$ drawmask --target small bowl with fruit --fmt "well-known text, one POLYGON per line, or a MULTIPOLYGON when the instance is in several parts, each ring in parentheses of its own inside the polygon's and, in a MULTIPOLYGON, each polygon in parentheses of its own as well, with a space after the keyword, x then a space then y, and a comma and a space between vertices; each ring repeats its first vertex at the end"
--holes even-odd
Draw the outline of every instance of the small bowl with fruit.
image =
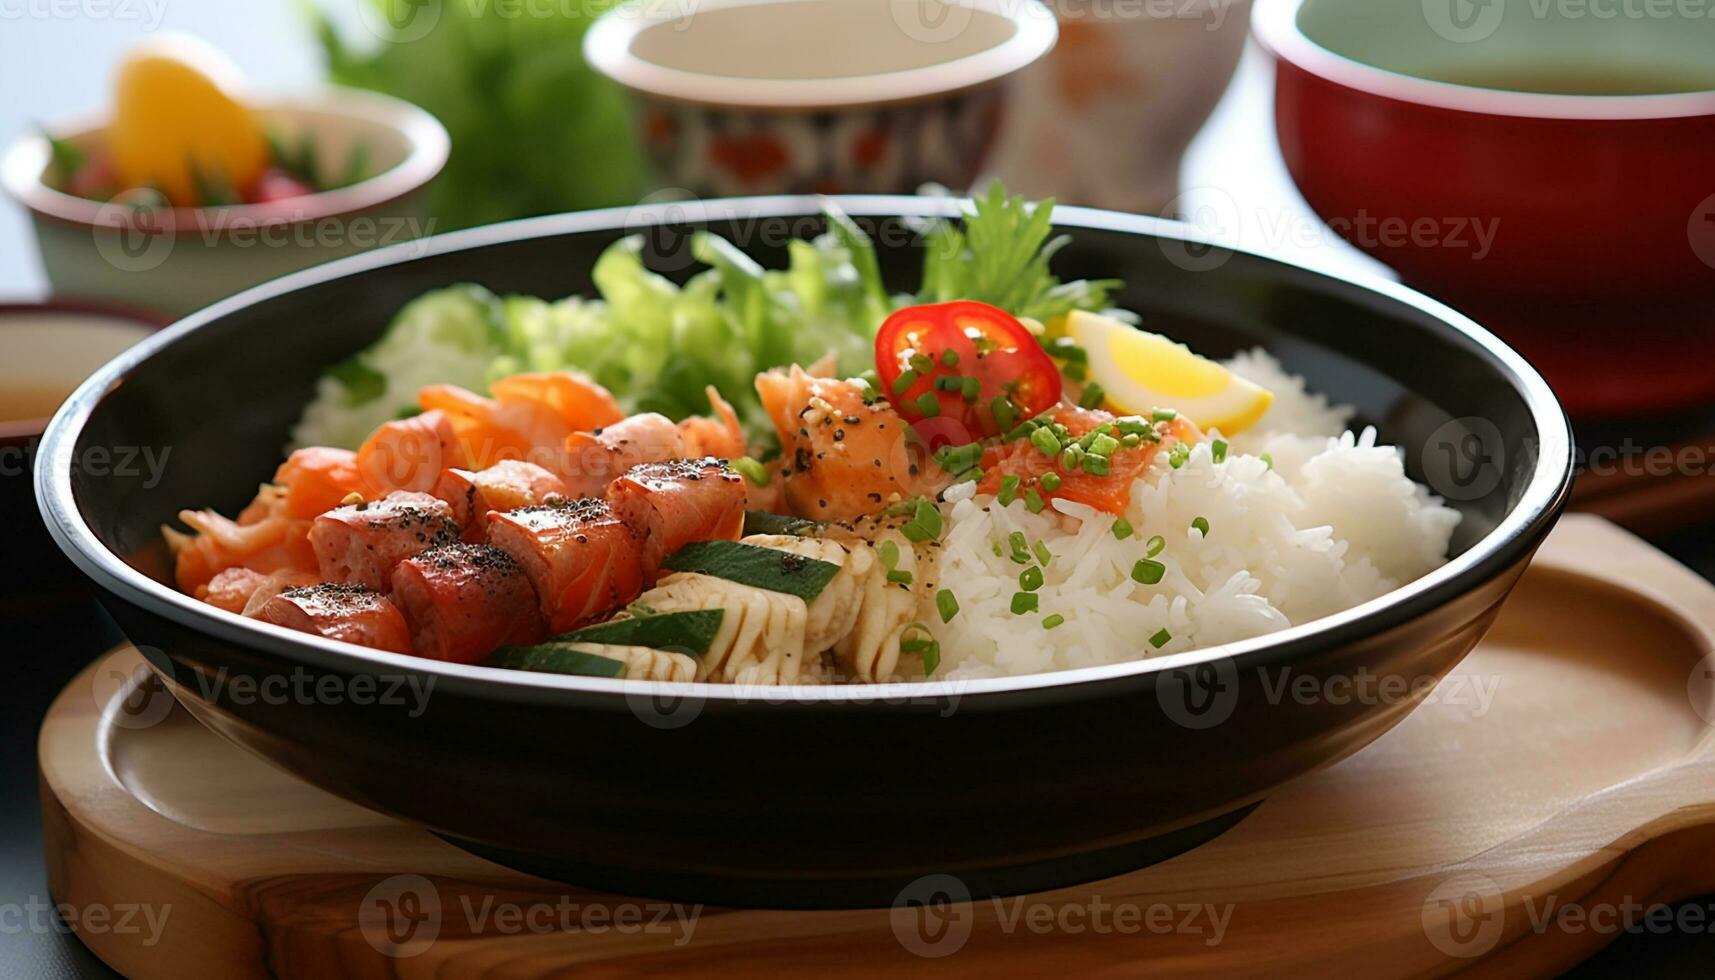
POLYGON ((163 34, 131 49, 116 73, 110 117, 68 122, 16 141, 0 159, 0 184, 29 211, 45 271, 57 295, 118 301, 179 316, 258 283, 334 258, 432 233, 424 191, 446 163, 450 145, 446 131, 433 116, 411 104, 379 94, 332 87, 296 97, 255 99, 245 95, 238 69, 219 52, 193 37, 163 34))

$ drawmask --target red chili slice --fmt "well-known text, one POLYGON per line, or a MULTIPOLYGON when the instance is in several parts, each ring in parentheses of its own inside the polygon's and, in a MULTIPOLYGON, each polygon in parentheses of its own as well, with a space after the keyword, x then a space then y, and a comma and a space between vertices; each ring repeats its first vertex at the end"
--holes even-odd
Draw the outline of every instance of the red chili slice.
POLYGON ((876 367, 883 393, 934 449, 947 445, 961 445, 998 433, 1009 418, 995 419, 995 401, 1005 396, 1016 419, 1027 419, 1052 407, 1061 399, 1061 373, 1035 338, 1015 317, 995 307, 972 300, 906 307, 887 317, 876 338, 876 367))

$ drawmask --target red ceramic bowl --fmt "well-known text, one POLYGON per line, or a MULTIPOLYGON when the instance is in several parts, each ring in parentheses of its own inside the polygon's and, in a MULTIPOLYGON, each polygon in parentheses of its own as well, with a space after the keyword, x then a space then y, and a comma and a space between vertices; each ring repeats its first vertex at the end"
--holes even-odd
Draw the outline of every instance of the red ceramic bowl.
POLYGON ((1575 414, 1612 415, 1664 410, 1715 397, 1715 373, 1707 370, 1715 335, 1715 19, 1654 17, 1652 5, 1613 3, 1614 16, 1597 17, 1599 4, 1450 0, 1258 0, 1252 21, 1257 39, 1277 59, 1276 120, 1284 160, 1308 203, 1342 235, 1396 269, 1410 282, 1488 323, 1535 360, 1575 414))

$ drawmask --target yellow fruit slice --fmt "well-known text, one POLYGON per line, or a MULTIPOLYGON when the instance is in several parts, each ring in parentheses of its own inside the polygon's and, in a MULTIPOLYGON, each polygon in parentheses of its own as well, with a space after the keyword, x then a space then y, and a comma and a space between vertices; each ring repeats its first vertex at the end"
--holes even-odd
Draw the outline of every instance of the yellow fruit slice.
POLYGON ((1157 408, 1173 408, 1204 429, 1218 429, 1224 434, 1232 435, 1258 422, 1274 400, 1272 393, 1162 335, 1141 331, 1121 321, 1085 312, 1073 312, 1066 321, 1066 333, 1087 352, 1089 379, 1102 387, 1108 407, 1119 414, 1146 414, 1157 408))
POLYGON ((204 42, 187 35, 159 35, 133 47, 121 63, 116 76, 114 117, 106 138, 116 175, 124 187, 156 186, 175 206, 199 206, 198 180, 242 192, 253 185, 269 163, 265 134, 249 109, 235 98, 241 75, 229 59, 204 42))

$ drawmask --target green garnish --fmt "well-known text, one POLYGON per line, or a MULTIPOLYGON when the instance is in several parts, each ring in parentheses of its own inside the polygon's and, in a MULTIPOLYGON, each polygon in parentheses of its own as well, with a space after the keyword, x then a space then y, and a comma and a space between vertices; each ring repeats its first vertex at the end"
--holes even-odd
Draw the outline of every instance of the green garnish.
POLYGON ((910 540, 919 543, 938 539, 943 529, 943 522, 940 511, 926 499, 918 501, 912 520, 901 528, 901 532, 910 540))
POLYGON ((935 461, 947 472, 956 475, 967 472, 977 466, 981 459, 984 449, 980 443, 971 443, 964 446, 942 448, 934 454, 935 461))
POLYGON ((933 387, 937 390, 955 392, 962 391, 964 378, 958 375, 944 375, 935 379, 933 387))
POLYGON ((876 548, 877 554, 883 564, 884 568, 891 571, 897 566, 900 556, 899 548, 893 540, 883 540, 876 548))
POLYGON ((1040 513, 1045 509, 1046 503, 1044 499, 1041 495, 1034 487, 1026 491, 1025 498, 1027 510, 1031 513, 1040 513))
POLYGON ((769 591, 796 595, 807 603, 815 600, 840 570, 840 565, 771 548, 724 540, 691 543, 670 555, 661 563, 663 568, 673 571, 701 573, 769 591))
POLYGON ((1039 596, 1032 592, 1018 592, 1012 595, 1010 609, 1013 614, 1018 615, 1037 611, 1039 607, 1039 596))
POLYGON ((1151 415, 1152 421, 1159 423, 1165 423, 1174 421, 1178 416, 1177 411, 1172 409, 1155 409, 1151 415))
POLYGON ((338 363, 325 372, 327 376, 338 382, 343 389, 342 401, 347 408, 364 405, 382 397, 386 393, 387 383, 385 375, 366 364, 360 357, 354 356, 338 363))
POLYGON ((897 376, 889 389, 894 396, 901 396, 915 384, 918 379, 918 373, 912 369, 907 369, 897 376))
POLYGON ((920 374, 928 374, 933 370, 934 364, 933 360, 925 354, 920 352, 910 355, 909 362, 911 368, 920 374))
POLYGON ((934 639, 927 626, 922 623, 912 623, 907 625, 901 635, 899 646, 902 652, 921 654, 926 675, 931 674, 938 668, 940 661, 940 646, 938 640, 934 639), (912 635, 915 630, 924 633, 923 639, 912 635))
POLYGON ((731 467, 758 487, 766 487, 770 479, 768 472, 762 463, 751 457, 745 456, 728 461, 731 467))
POLYGON ((1264 451, 1259 458, 1265 463, 1267 470, 1272 470, 1274 466, 1274 462, 1270 453, 1264 451))
POLYGON ((1210 531, 1210 525, 1206 518, 1200 516, 1195 518, 1191 523, 1191 527, 1200 531, 1205 539, 1210 531))
POLYGON ((1227 442, 1217 439, 1212 442, 1211 447, 1211 455, 1214 462, 1220 463, 1225 460, 1229 447, 1227 442))
POLYGON ((964 401, 975 402, 981 394, 981 383, 979 379, 974 377, 963 377, 961 381, 961 396, 964 401))
POLYGON ((1099 408, 1105 399, 1105 392, 1101 385, 1091 381, 1085 387, 1079 400, 1080 407, 1093 410, 1099 408))
POLYGON ((1061 443, 1050 429, 1043 427, 1032 432, 1030 438, 1031 444, 1043 453, 1051 457, 1058 455, 1062 449, 1061 443))
POLYGON ((937 609, 943 623, 948 623, 956 616, 960 609, 956 596, 951 590, 943 589, 938 591, 936 598, 937 609))
POLYGON ((940 404, 933 391, 922 394, 915 400, 915 404, 920 414, 925 418, 934 418, 940 414, 940 404))
POLYGON ((1160 583, 1164 576, 1166 568, 1163 563, 1149 559, 1141 559, 1134 564, 1131 573, 1131 578, 1143 585, 1154 585, 1160 583))
POLYGON ((1016 499, 1021 479, 1016 475, 1009 474, 1003 477, 997 497, 997 501, 1004 507, 1009 505, 1016 499))
POLYGON ((1039 563, 1045 567, 1050 563, 1053 557, 1052 553, 1046 544, 1040 540, 1032 544, 1032 550, 1039 563))
POLYGON ((532 646, 503 646, 494 651, 486 661, 489 666, 528 671, 570 675, 604 677, 619 677, 625 672, 626 664, 618 659, 562 643, 546 643, 532 646))
POLYGON ((1112 526, 1112 533, 1116 539, 1123 540, 1129 537, 1134 533, 1134 528, 1123 516, 1115 520, 1112 526))
POLYGON ((1033 592, 1041 588, 1044 583, 1044 576, 1040 567, 1031 564, 1018 574, 1019 587, 1023 590, 1029 592, 1033 592))
POLYGON ((1054 340, 1048 347, 1048 353, 1057 359, 1081 363, 1087 362, 1088 356, 1087 351, 1076 343, 1071 337, 1062 337, 1054 340))
POLYGON ((713 609, 666 613, 614 620, 553 637, 555 643, 587 643, 658 648, 685 651, 699 656, 707 652, 723 620, 725 610, 713 609))
POLYGON ((1095 455, 1106 457, 1111 455, 1119 448, 1120 442, 1108 434, 1099 434, 1091 442, 1089 452, 1095 455))
POLYGON ((1064 616, 1060 614, 1051 614, 1043 619, 1041 624, 1044 629, 1049 630, 1053 629, 1063 624, 1065 620, 1064 616))
POLYGON ((1057 491, 1062 485, 1062 478, 1058 472, 1052 471, 1048 471, 1041 476, 1039 481, 1043 490, 1051 493, 1057 491))
POLYGON ((1179 442, 1172 447, 1169 454, 1169 464, 1174 470, 1182 467, 1188 459, 1191 450, 1187 443, 1179 442))
POLYGON ((1008 534, 1008 544, 1010 548, 1010 556, 1015 563, 1026 564, 1030 561, 1031 553, 1024 534, 1019 531, 1013 531, 1008 534))
POLYGON ((1154 648, 1158 649, 1164 646, 1172 640, 1172 634, 1164 628, 1150 637, 1149 641, 1154 648))
POLYGON ((743 535, 773 535, 814 536, 820 532, 824 525, 816 521, 786 516, 764 511, 746 511, 743 526, 743 535))
POLYGON ((912 584, 914 580, 914 576, 910 571, 896 569, 886 572, 886 581, 890 583, 906 585, 912 584))
POLYGON ((950 368, 955 367, 959 364, 960 356, 956 350, 949 348, 942 352, 940 356, 940 360, 943 365, 950 368))
POLYGON ((991 403, 990 408, 998 430, 1005 432, 1013 428, 1017 421, 1018 410, 1005 395, 995 398, 991 403))
POLYGON ((1165 548, 1166 544, 1164 537, 1160 535, 1154 535, 1146 543, 1146 555, 1151 558, 1157 556, 1165 548))
POLYGON ((1082 467, 1085 472, 1093 476, 1107 476, 1110 472, 1109 457, 1089 453, 1082 458, 1082 467))

